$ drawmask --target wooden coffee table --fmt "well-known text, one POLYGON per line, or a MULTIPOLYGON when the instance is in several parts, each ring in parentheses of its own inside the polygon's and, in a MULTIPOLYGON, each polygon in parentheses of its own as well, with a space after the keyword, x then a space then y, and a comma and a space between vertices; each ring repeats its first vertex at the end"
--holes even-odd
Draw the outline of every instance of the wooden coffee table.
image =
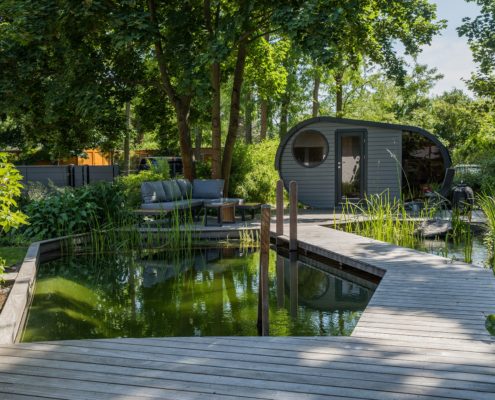
POLYGON ((254 219, 255 217, 256 212, 260 212, 262 203, 256 203, 253 202, 249 203, 245 203, 237 205, 236 207, 241 213, 242 222, 246 220, 245 215, 248 211, 251 215, 251 219, 254 219))
POLYGON ((235 214, 236 202, 214 202, 205 204, 205 226, 208 225, 208 210, 216 210, 217 214, 217 226, 220 226, 226 223, 235 223, 235 214))

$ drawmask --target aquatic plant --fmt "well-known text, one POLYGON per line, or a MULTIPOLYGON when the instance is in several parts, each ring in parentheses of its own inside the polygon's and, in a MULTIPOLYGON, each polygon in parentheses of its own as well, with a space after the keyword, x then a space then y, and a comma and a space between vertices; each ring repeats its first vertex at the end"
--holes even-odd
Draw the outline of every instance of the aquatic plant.
POLYGON ((468 220, 464 219, 462 214, 460 210, 454 207, 451 214, 451 219, 452 231, 446 235, 446 243, 451 239, 454 244, 463 244, 464 256, 464 261, 468 263, 472 263, 472 250, 473 246, 472 239, 472 232, 470 224, 471 220, 470 219, 471 213, 468 214, 468 220))
POLYGON ((426 206, 419 212, 419 216, 414 219, 409 217, 405 204, 402 200, 390 197, 389 191, 380 194, 367 196, 359 203, 345 202, 342 211, 345 231, 352 232, 361 235, 401 246, 416 248, 419 240, 417 233, 417 221, 431 218, 434 214, 436 209, 426 206))
POLYGON ((486 217, 486 220, 488 228, 484 241, 488 249, 490 258, 490 264, 495 270, 495 196, 484 193, 478 196, 477 203, 480 207, 486 217))
MULTIPOLYGON (((408 211, 405 203, 402 199, 391 198, 387 191, 381 194, 366 196, 360 203, 354 203, 347 201, 343 204, 342 217, 339 224, 334 217, 334 228, 397 245, 424 251, 428 250, 418 227, 421 222, 435 218, 439 210, 437 204, 431 203, 425 203, 423 208, 412 217, 408 211)), ((470 220, 465 218, 458 210, 454 210, 451 215, 452 231, 446 235, 444 245, 440 250, 442 256, 449 257, 449 244, 462 245, 464 253, 463 260, 468 263, 472 262, 473 237, 470 225, 470 220)))

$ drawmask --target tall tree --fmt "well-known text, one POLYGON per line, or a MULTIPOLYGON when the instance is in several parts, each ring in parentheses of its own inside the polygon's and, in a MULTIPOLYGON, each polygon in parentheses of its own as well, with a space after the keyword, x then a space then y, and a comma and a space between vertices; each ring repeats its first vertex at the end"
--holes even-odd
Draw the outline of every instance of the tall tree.
POLYGON ((216 2, 212 7, 211 0, 204 0, 204 14, 205 24, 208 34, 208 38, 212 52, 212 57, 210 69, 210 78, 212 94, 211 103, 211 117, 212 139, 212 157, 211 161, 212 173, 212 178, 217 179, 221 178, 221 141, 222 137, 221 128, 221 64, 220 54, 218 54, 218 50, 223 48, 220 42, 219 33, 219 29, 221 6, 220 2, 216 2))
POLYGON ((203 6, 194 2, 170 1, 158 3, 154 0, 149 0, 147 9, 151 26, 154 54, 159 68, 161 80, 164 90, 175 110, 184 175, 187 179, 192 179, 194 175, 194 170, 190 123, 191 104, 194 97, 203 90, 206 81, 205 70, 198 57, 205 52, 207 37, 198 32, 204 21, 203 6))
POLYGON ((312 117, 314 118, 318 116, 320 107, 319 95, 321 82, 321 73, 322 75, 321 69, 316 66, 314 69, 313 85, 312 98, 312 117))
MULTIPOLYGON (((122 43, 118 45, 107 33, 116 29, 115 18, 109 14, 108 4, 96 1, 79 3, 42 0, 36 2, 4 0, 0 5, 0 110, 19 127, 23 143, 28 146, 37 146, 41 144, 48 148, 54 158, 77 154, 85 148, 96 146, 111 147, 122 140, 125 129, 124 104, 133 97, 142 78, 141 59, 135 48, 122 43)), ((127 5, 120 5, 118 12, 127 11, 127 5)))
POLYGON ((468 18, 463 18, 463 25, 458 28, 459 36, 466 36, 472 51, 475 62, 477 62, 479 67, 477 72, 473 74, 469 83, 470 88, 481 96, 491 98, 495 103, 495 0, 465 0, 469 2, 474 2, 481 6, 481 14, 474 19, 468 18))

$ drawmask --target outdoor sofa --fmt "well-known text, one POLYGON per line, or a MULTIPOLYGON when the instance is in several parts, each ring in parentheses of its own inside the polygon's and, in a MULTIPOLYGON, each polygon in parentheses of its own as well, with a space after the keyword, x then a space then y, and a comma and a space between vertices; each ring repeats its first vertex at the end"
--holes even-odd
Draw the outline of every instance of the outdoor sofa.
POLYGON ((242 204, 244 199, 236 198, 223 198, 224 179, 194 179, 192 183, 186 179, 171 180, 148 182, 144 182, 141 186, 141 191, 142 203, 140 209, 167 213, 168 212, 178 210, 186 210, 190 209, 194 211, 203 208, 205 204, 222 201, 227 202, 234 202, 237 204, 242 204))

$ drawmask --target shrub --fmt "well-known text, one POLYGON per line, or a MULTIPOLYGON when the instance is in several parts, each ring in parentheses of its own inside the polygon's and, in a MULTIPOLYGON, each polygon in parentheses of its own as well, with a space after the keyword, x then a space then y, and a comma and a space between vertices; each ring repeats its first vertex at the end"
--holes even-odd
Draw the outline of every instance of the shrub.
POLYGON ((32 201, 25 206, 25 212, 29 216, 30 224, 21 234, 32 239, 44 239, 81 233, 89 231, 91 227, 103 225, 110 221, 120 218, 122 214, 126 212, 124 197, 118 185, 104 182, 100 182, 78 188, 65 188, 54 191, 43 197, 32 201))
POLYGON ((4 153, 0 153, 0 228, 2 232, 7 232, 11 229, 27 223, 26 217, 22 212, 18 210, 17 198, 20 196, 22 186, 20 182, 22 177, 17 169, 12 164, 7 161, 7 155, 4 153))
POLYGON ((470 187, 475 191, 481 191, 482 176, 481 172, 467 172, 459 173, 461 172, 456 172, 454 182, 455 184, 459 184, 461 183, 465 184, 470 187))
MULTIPOLYGON (((0 153, 0 233, 2 236, 13 228, 16 228, 27 223, 26 216, 20 211, 18 209, 17 199, 20 195, 22 186, 20 182, 22 177, 17 169, 8 160, 6 153, 0 153)), ((3 273, 6 261, 0 258, 0 278, 3 273)))
POLYGON ((480 191, 486 194, 491 194, 495 195, 495 156, 487 158, 481 162, 481 176, 482 174, 481 180, 480 191))
POLYGON ((34 239, 47 239, 55 237, 69 235, 83 232, 89 229, 91 219, 96 212, 97 206, 90 198, 90 191, 81 191, 67 188, 42 199, 33 201, 25 207, 25 211, 28 215, 30 220, 30 225, 24 230, 24 234, 28 237, 34 239))
POLYGON ((168 169, 159 170, 152 168, 153 169, 141 171, 137 174, 133 174, 119 177, 116 183, 123 196, 126 207, 130 209, 134 209, 139 207, 141 203, 141 194, 140 190, 142 182, 164 180, 169 179, 169 174, 168 169))
POLYGON ((471 187, 478 192, 488 194, 495 194, 495 156, 485 156, 478 161, 481 168, 479 172, 472 172, 456 173, 455 179, 455 183, 464 183, 471 187))
POLYGON ((266 203, 275 203, 275 196, 276 184, 279 178, 278 172, 274 169, 275 157, 279 142, 278 140, 265 140, 263 142, 251 145, 243 143, 237 143, 234 153, 230 185, 230 191, 232 196, 238 196, 250 201, 254 201, 266 203))

